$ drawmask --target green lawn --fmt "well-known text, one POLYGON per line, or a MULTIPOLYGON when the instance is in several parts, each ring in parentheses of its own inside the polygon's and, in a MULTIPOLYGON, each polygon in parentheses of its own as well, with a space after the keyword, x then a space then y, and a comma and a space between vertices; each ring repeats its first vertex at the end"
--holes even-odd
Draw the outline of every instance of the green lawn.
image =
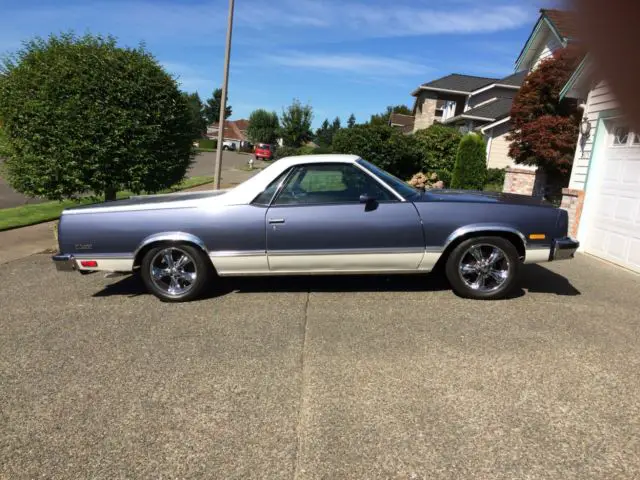
MULTIPOLYGON (((65 208, 87 204, 96 203, 96 198, 88 198, 78 201, 53 201, 36 204, 30 204, 12 208, 0 209, 0 231, 20 227, 36 224, 57 219, 65 208)), ((213 182, 213 177, 207 176, 197 176, 186 179, 181 183, 159 193, 167 193, 182 190, 206 184, 213 182)), ((117 196, 120 199, 127 198, 134 194, 126 192, 119 192, 117 196)))

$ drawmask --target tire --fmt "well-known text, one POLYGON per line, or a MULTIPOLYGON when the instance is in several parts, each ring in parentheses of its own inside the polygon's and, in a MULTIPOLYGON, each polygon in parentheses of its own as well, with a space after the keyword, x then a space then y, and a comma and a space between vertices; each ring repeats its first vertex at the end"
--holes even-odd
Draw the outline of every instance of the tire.
POLYGON ((462 297, 475 299, 492 300, 503 298, 509 294, 516 285, 520 268, 520 260, 518 252, 514 245, 506 238, 491 236, 474 237, 464 241, 454 248, 446 261, 446 275, 454 291, 462 297))
POLYGON ((210 261, 202 250, 187 244, 181 244, 165 243, 151 249, 143 257, 140 270, 143 281, 149 292, 165 302, 185 302, 197 298, 208 284, 212 277, 213 269, 210 261), (166 254, 170 254, 173 267, 168 263, 166 254), (180 267, 179 262, 184 262, 180 267), (188 257, 184 261, 182 257, 188 257))
POLYGON ((229 147, 227 146, 223 146, 223 151, 228 150, 229 150, 229 147))

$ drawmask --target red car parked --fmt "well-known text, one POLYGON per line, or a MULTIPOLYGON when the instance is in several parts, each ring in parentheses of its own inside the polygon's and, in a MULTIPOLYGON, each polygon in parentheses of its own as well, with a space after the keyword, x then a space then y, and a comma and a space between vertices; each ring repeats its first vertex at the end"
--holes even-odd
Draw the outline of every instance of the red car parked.
POLYGON ((255 155, 256 159, 272 160, 274 153, 274 146, 269 144, 260 143, 256 145, 255 150, 255 155))

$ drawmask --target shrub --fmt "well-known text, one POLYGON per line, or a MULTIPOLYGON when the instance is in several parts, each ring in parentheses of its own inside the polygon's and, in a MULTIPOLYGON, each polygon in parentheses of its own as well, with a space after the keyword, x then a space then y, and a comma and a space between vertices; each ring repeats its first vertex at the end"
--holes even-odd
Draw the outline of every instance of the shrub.
POLYGON ((451 183, 452 174, 450 170, 440 169, 435 171, 436 174, 439 180, 443 182, 445 188, 450 187, 451 183))
POLYGON ((421 166, 421 171, 430 171, 445 170, 453 172, 457 151, 462 135, 456 128, 436 123, 426 129, 417 131, 414 135, 417 151, 420 158, 421 166))
POLYGON ((333 151, 331 147, 327 147, 321 146, 316 148, 311 151, 311 154, 328 154, 333 153, 333 151))
POLYGON ((356 125, 351 128, 342 129, 335 134, 332 148, 335 153, 355 154, 401 178, 407 178, 415 172, 420 170, 420 164, 413 137, 404 135, 396 129, 387 125, 377 125, 366 124, 362 125, 356 125))
POLYGON ((216 149, 217 147, 217 139, 201 138, 197 140, 199 149, 200 148, 207 149, 216 149))
POLYGON ((86 193, 105 196, 106 200, 115 200, 117 190, 157 192, 182 180, 193 159, 194 117, 185 96, 181 93, 175 80, 165 72, 152 55, 142 48, 119 48, 112 37, 63 35, 28 41, 14 56, 5 59, 0 66, 0 115, 6 140, 3 154, 6 158, 7 180, 18 191, 30 196, 39 196, 54 200, 78 197, 86 193))
POLYGON ((276 149, 274 153, 274 160, 277 160, 281 158, 298 155, 298 148, 283 146, 276 149))
POLYGON ((300 147, 297 152, 298 155, 308 155, 313 154, 316 148, 310 145, 307 145, 300 147))
POLYGON ((486 161, 486 146, 485 142, 481 136, 475 133, 471 133, 464 136, 460 142, 456 158, 451 184, 452 188, 459 189, 482 190, 484 186, 487 174, 486 161))
POLYGON ((486 177, 485 184, 503 185, 505 180, 506 170, 501 168, 488 168, 486 177))
POLYGON ((278 115, 274 112, 269 112, 263 109, 257 109, 250 114, 249 123, 247 130, 247 136, 253 144, 262 143, 272 144, 276 142, 279 128, 280 127, 278 115))
POLYGON ((410 179, 408 183, 413 186, 417 188, 424 189, 439 189, 444 188, 444 184, 438 177, 436 173, 429 173, 425 174, 421 172, 419 172, 410 179))

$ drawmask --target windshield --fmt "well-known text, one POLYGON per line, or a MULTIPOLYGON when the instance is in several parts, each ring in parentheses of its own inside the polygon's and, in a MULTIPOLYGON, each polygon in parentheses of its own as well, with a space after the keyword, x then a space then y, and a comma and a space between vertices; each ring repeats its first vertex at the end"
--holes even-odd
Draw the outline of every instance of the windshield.
POLYGON ((400 179, 376 166, 371 163, 358 158, 357 163, 371 172, 387 184, 404 198, 409 199, 419 194, 419 191, 400 179))

